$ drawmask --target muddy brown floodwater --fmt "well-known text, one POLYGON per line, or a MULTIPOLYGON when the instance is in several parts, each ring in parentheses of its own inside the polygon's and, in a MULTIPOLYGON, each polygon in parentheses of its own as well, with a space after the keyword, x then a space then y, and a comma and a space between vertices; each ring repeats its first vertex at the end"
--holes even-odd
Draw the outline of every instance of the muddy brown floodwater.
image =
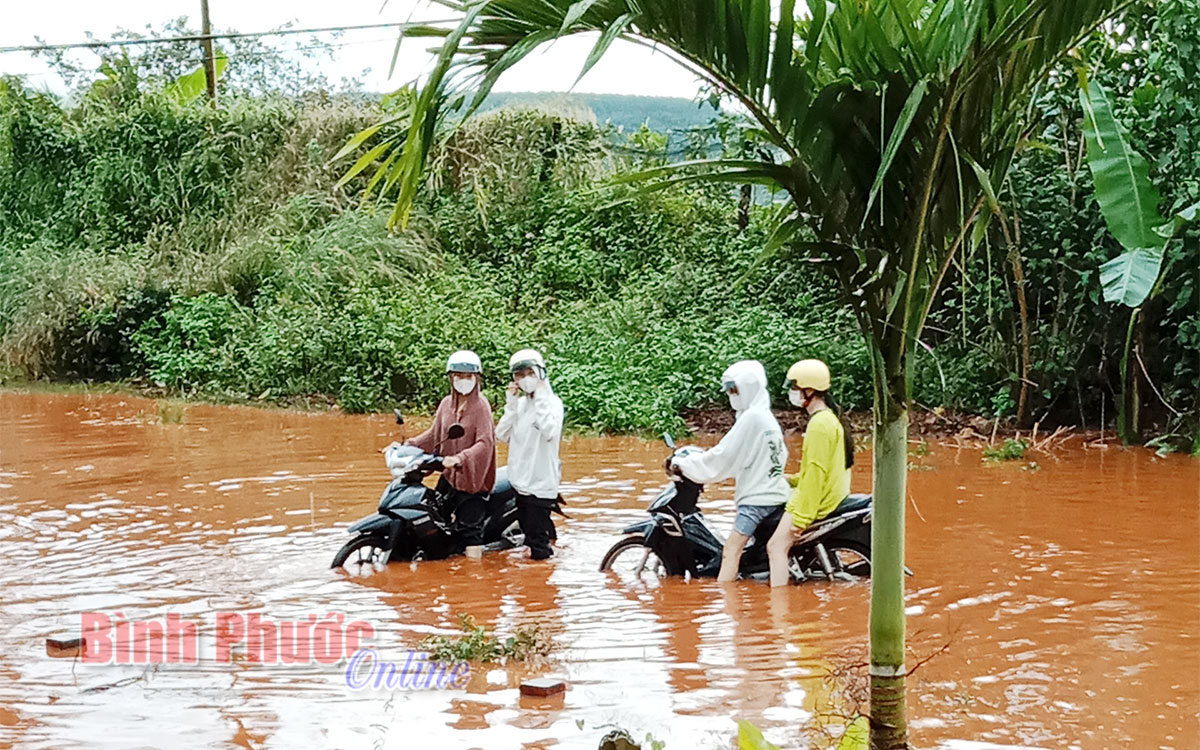
MULTIPOLYGON (((387 419, 192 405, 179 424, 162 424, 157 403, 127 396, 1 393, 0 402, 0 748, 411 748, 592 748, 613 725, 663 740, 668 748, 735 746, 736 719, 751 720, 782 748, 809 748, 824 714, 848 710, 826 675, 864 657, 868 600, 866 584, 808 584, 777 592, 750 581, 725 590, 711 581, 622 582, 597 572, 598 561, 626 524, 643 518, 648 499, 662 486, 662 446, 629 438, 573 438, 564 443, 564 477, 571 518, 560 524, 559 554, 548 564, 528 562, 518 552, 494 553, 483 559, 397 564, 361 581, 327 568, 351 521, 372 512, 387 475, 377 451, 395 436, 387 419), (340 612, 375 625, 379 653, 398 656, 431 633, 451 633, 461 612, 502 633, 536 622, 554 639, 552 659, 527 671, 565 677, 571 688, 558 702, 531 703, 517 695, 523 669, 476 669, 463 691, 348 690, 343 667, 202 662, 198 665, 96 665, 46 657, 44 638, 77 630, 85 611, 116 613, 136 622, 176 613, 201 623, 206 638, 216 612, 256 612, 281 620, 340 612)), ((1042 748, 1198 748, 1200 705, 1200 461, 1138 450, 1070 448, 1035 457, 1041 469, 984 465, 978 452, 937 445, 912 474, 908 529, 910 665, 946 647, 909 682, 913 746, 966 750, 994 745, 1042 748)), ((702 509, 723 531, 731 525, 731 487, 711 487, 702 509)), ((861 456, 854 489, 869 488, 869 457, 861 456)))

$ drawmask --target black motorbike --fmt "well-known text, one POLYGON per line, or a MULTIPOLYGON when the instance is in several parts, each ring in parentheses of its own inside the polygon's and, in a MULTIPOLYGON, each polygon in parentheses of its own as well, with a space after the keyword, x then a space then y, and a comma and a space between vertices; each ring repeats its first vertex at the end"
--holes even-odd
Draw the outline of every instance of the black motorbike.
MULTIPOLYGON (((452 512, 441 493, 424 485, 423 480, 430 475, 443 470, 442 456, 427 453, 413 446, 394 444, 383 452, 393 478, 381 495, 377 512, 354 523, 348 529, 352 537, 335 555, 331 568, 343 567, 352 573, 367 574, 380 569, 391 561, 408 561, 445 558, 462 553, 464 548, 453 531, 452 512)), ((524 536, 517 521, 515 492, 507 479, 507 470, 503 467, 498 469, 494 486, 488 497, 484 534, 484 551, 514 548, 523 544, 524 536)), ((455 440, 463 435, 463 426, 451 425, 446 438, 455 440)), ((402 424, 402 417, 397 413, 397 421, 402 424)))
MULTIPOLYGON (((622 575, 664 577, 669 576, 716 577, 720 569, 724 536, 710 525, 697 506, 704 487, 682 476, 676 476, 649 505, 650 518, 623 529, 625 538, 617 542, 603 558, 599 569, 622 575)), ((809 526, 794 542, 789 552, 789 571, 794 582, 809 580, 856 580, 869 578, 871 569, 871 531, 872 497, 866 494, 851 494, 829 515, 809 526)), ((767 579, 769 572, 766 545, 784 514, 784 507, 780 506, 759 524, 741 557, 739 572, 741 578, 767 579)), ((670 435, 663 437, 673 456, 682 456, 702 450, 688 445, 677 449, 670 435)))

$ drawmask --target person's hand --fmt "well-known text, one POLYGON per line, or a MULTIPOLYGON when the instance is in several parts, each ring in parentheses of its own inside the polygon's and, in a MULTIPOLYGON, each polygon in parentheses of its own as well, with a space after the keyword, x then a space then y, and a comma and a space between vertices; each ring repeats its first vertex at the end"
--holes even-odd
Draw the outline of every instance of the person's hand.
POLYGON ((517 397, 520 393, 519 387, 515 381, 511 381, 507 387, 506 392, 508 396, 513 397, 517 397))
POLYGON ((461 464, 461 459, 455 456, 451 456, 443 459, 443 467, 448 469, 457 466, 461 464))

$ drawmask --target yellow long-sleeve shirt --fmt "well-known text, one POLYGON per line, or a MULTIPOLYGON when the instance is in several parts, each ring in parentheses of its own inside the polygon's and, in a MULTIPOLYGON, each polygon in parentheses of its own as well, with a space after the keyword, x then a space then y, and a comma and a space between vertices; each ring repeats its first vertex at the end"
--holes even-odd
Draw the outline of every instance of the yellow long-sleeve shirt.
POLYGON ((817 412, 811 417, 803 440, 800 471, 788 479, 793 488, 785 508, 790 513, 795 527, 802 529, 833 511, 848 496, 850 489, 850 471, 845 465, 844 431, 841 422, 831 410, 826 409, 817 412))

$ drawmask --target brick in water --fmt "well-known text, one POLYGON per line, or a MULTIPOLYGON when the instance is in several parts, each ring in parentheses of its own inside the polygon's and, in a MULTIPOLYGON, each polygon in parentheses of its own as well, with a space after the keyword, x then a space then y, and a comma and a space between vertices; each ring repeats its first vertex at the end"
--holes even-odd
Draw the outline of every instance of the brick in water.
POLYGON ((566 688, 565 682, 561 680, 552 678, 536 678, 522 682, 520 686, 520 694, 524 696, 543 697, 556 695, 565 692, 566 688))
POLYGON ((85 653, 85 640, 78 638, 68 638, 64 639, 50 638, 46 638, 46 650, 47 656, 54 658, 73 658, 81 656, 85 653))

